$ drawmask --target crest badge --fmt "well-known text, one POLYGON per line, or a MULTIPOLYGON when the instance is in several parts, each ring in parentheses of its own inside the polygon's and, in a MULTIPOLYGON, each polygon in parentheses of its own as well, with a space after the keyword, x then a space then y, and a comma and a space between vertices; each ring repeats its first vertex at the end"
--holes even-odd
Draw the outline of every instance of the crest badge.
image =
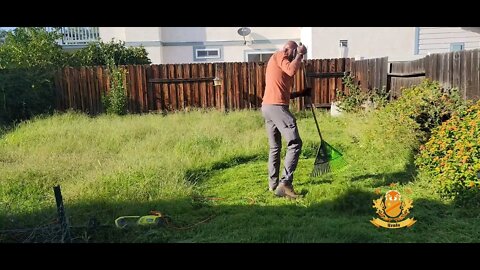
POLYGON ((373 201, 373 207, 376 211, 380 218, 375 218, 369 221, 377 227, 382 227, 386 228, 393 229, 412 226, 416 222, 413 218, 409 218, 405 219, 410 212, 410 210, 413 206, 413 200, 406 198, 402 199, 401 193, 396 190, 390 190, 385 193, 385 195, 378 199, 373 201))

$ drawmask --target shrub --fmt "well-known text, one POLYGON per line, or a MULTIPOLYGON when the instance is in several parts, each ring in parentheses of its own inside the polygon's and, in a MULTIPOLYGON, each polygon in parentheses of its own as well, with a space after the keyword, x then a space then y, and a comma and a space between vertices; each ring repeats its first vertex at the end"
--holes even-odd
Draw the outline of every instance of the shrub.
POLYGON ((370 89, 366 91, 363 91, 360 86, 356 84, 353 76, 347 75, 342 78, 344 86, 350 90, 348 94, 337 89, 336 94, 335 100, 340 110, 347 112, 356 112, 367 109, 371 107, 376 108, 382 108, 387 104, 389 99, 389 95, 385 87, 380 90, 378 89, 370 89))
POLYGON ((100 42, 95 42, 91 43, 86 47, 76 51, 70 56, 70 60, 69 62, 71 66, 87 66, 108 65, 108 61, 105 56, 113 57, 114 64, 117 65, 146 64, 152 63, 148 57, 148 54, 144 47, 126 47, 125 42, 121 41, 116 42, 112 41, 108 43, 100 42))
POLYGON ((432 131, 431 137, 426 144, 420 147, 421 152, 417 157, 415 162, 421 170, 430 175, 433 182, 441 194, 447 197, 454 199, 459 203, 463 205, 480 205, 480 179, 480 104, 480 100, 477 103, 465 110, 462 110, 454 114, 450 119, 432 131))
POLYGON ((123 115, 127 113, 127 101, 126 90, 124 86, 123 79, 125 75, 126 71, 114 64, 114 60, 111 56, 107 61, 108 65, 108 69, 110 80, 110 91, 106 95, 102 96, 102 102, 107 114, 112 114, 123 115))
POLYGON ((413 119, 418 125, 417 129, 423 133, 423 137, 427 139, 431 130, 445 121, 449 119, 454 112, 466 107, 466 103, 461 98, 457 89, 456 88, 446 89, 442 88, 438 82, 433 82, 427 79, 421 83, 421 84, 404 89, 400 98, 386 107, 387 110, 393 112, 401 117, 407 117, 413 119))
POLYGON ((53 69, 65 65, 66 55, 61 46, 55 41, 60 37, 58 33, 45 31, 45 28, 39 27, 20 27, 6 33, 6 34, 4 43, 0 46, 0 69, 27 68, 53 69))
POLYGON ((9 125, 15 122, 28 119, 36 115, 49 113, 53 112, 54 104, 54 93, 53 74, 51 71, 43 69, 9 69, 5 70, 0 70, 0 125, 9 125))
POLYGON ((53 32, 47 32, 44 28, 38 27, 20 27, 12 31, 4 33, 4 42, 0 46, 0 125, 8 125, 14 122, 28 119, 37 114, 50 113, 53 111, 54 103, 54 85, 53 74, 56 69, 64 65, 66 57, 61 46, 58 45, 56 41, 59 36, 53 32))

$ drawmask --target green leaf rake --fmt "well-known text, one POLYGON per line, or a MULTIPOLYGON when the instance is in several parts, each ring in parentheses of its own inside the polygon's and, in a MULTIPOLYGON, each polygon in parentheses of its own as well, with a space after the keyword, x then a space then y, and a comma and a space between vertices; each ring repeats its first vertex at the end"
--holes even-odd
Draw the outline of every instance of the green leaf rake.
MULTIPOLYGON (((309 95, 310 106, 312 113, 320 139, 321 143, 318 149, 313 169, 311 173, 311 177, 316 177, 322 174, 339 171, 347 165, 347 163, 344 159, 342 153, 337 150, 325 141, 324 141, 320 131, 312 101, 312 97, 309 95)), ((306 73, 306 64, 303 65, 303 70, 306 88, 311 88, 310 82, 307 78, 306 73)))

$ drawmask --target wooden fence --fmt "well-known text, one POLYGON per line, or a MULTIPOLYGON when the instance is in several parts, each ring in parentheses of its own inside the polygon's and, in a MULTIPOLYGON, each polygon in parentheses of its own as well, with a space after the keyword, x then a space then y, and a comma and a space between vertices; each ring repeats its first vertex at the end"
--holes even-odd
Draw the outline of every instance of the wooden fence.
POLYGON ((416 60, 405 62, 393 62, 389 64, 388 81, 388 89, 392 98, 396 98, 400 96, 402 88, 407 87, 421 83, 421 81, 425 79, 424 58, 416 60))
POLYGON ((355 78, 357 82, 363 90, 370 89, 380 89, 387 86, 387 75, 388 57, 382 57, 384 58, 367 59, 354 61, 351 69, 351 73, 355 78))
MULTIPOLYGON (((220 110, 231 110, 260 108, 265 87, 265 79, 266 63, 242 62, 230 63, 175 64, 155 65, 139 65, 121 66, 127 72, 124 78, 128 100, 128 110, 132 113, 142 113, 154 111, 166 111, 183 110, 194 107, 205 108, 216 108, 220 110), (214 78, 219 78, 222 83, 218 86, 214 85, 214 78)), ((67 67, 57 72, 55 80, 56 85, 57 109, 62 111, 71 108, 93 114, 97 114, 103 111, 101 96, 110 91, 108 72, 106 67, 87 67, 75 68, 67 67)), ((311 78, 313 90, 313 101, 316 107, 328 107, 335 97, 336 89, 344 91, 342 80, 345 71, 349 71, 354 63, 353 59, 323 59, 321 60, 308 60, 306 64, 307 76, 311 78)), ((302 90, 305 85, 302 68, 295 76, 293 91, 302 90)), ((293 106, 299 110, 303 109, 305 100, 301 98, 293 101, 293 106)))
POLYGON ((455 87, 459 89, 461 94, 464 99, 472 99, 476 100, 480 98, 480 49, 472 50, 429 55, 424 58, 413 61, 405 62, 399 62, 391 63, 391 70, 388 76, 391 77, 390 92, 396 96, 400 95, 401 88, 416 84, 425 78, 438 81, 446 88, 455 87))
MULTIPOLYGON (((220 110, 256 109, 260 107, 265 86, 265 77, 266 63, 230 63, 171 64, 157 65, 140 65, 122 66, 128 72, 124 78, 128 100, 128 109, 130 113, 142 113, 154 111, 165 111, 184 110, 195 107, 202 108, 216 108, 220 110), (222 83, 218 86, 214 85, 214 78, 219 78, 222 83)), ((309 59, 306 64, 307 77, 311 80, 313 91, 313 102, 316 107, 329 107, 336 94, 336 90, 349 92, 341 82, 345 72, 351 72, 362 89, 381 89, 385 86, 394 98, 401 94, 401 89, 418 83, 425 78, 440 81, 445 87, 458 87, 465 99, 480 99, 480 50, 477 50, 435 54, 413 61, 388 63, 388 57, 355 61, 349 58, 339 59, 309 59)), ((55 78, 57 102, 57 109, 62 111, 71 108, 94 114, 104 112, 100 97, 110 90, 108 73, 105 67, 89 67, 73 68, 69 67, 58 71, 55 78)), ((295 75, 293 92, 305 87, 302 69, 295 75)), ((293 100, 292 106, 298 110, 304 109, 306 100, 301 98, 293 100)))

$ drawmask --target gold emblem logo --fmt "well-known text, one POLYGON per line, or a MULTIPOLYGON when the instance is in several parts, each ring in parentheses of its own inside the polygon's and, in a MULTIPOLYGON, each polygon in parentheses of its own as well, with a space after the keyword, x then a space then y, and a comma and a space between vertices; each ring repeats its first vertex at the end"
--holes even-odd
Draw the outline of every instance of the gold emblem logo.
POLYGON ((402 197, 400 193, 396 190, 390 190, 386 192, 385 196, 373 201, 373 208, 376 208, 376 212, 380 217, 382 219, 376 218, 369 221, 377 227, 381 227, 393 229, 397 228, 408 227, 412 226, 416 221, 412 218, 404 219, 410 212, 410 210, 413 206, 413 200, 406 198, 402 201, 402 197))

